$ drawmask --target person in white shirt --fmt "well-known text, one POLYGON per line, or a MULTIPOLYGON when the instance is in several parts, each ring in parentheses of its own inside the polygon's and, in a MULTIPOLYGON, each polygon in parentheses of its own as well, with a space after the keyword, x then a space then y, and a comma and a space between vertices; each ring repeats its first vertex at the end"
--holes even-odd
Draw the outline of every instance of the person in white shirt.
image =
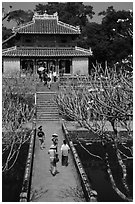
POLYGON ((62 159, 62 166, 68 166, 68 156, 70 148, 69 147, 67 143, 66 144, 66 140, 63 140, 63 143, 61 147, 62 159))

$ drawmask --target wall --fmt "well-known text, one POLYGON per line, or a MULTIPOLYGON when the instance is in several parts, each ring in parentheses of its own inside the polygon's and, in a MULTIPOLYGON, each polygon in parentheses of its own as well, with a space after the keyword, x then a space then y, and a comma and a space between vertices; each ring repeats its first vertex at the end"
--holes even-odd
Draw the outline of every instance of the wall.
POLYGON ((73 58, 72 63, 73 70, 73 74, 77 74, 86 75, 88 74, 88 58, 86 57, 75 57, 77 58, 73 58))
POLYGON ((20 72, 20 58, 13 58, 7 57, 9 58, 3 58, 3 74, 6 75, 19 74, 20 72))

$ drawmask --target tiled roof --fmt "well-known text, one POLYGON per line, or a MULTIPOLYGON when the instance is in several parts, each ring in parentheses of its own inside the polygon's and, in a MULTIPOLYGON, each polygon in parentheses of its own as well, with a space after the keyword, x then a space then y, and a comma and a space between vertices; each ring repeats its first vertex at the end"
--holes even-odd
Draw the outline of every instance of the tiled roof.
POLYGON ((78 26, 72 26, 68 24, 66 24, 58 20, 58 18, 57 14, 51 15, 45 14, 43 15, 34 15, 33 19, 32 21, 17 27, 12 30, 15 32, 21 33, 34 34, 32 33, 37 34, 80 34, 80 30, 78 26))
POLYGON ((16 46, 11 48, 5 49, 2 51, 2 55, 3 57, 7 56, 12 57, 19 57, 23 56, 23 57, 27 56, 34 57, 61 57, 72 56, 91 56, 92 54, 91 50, 87 50, 82 48, 76 47, 75 48, 63 47, 64 48, 59 47, 55 48, 57 47, 16 47, 16 46))

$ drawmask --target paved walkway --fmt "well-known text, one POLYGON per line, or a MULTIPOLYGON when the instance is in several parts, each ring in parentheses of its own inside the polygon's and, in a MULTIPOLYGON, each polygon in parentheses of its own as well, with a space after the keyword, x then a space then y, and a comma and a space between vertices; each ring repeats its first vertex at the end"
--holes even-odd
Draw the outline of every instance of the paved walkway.
POLYGON ((69 159, 69 165, 66 167, 61 166, 61 161, 59 162, 57 166, 58 168, 59 174, 57 174, 53 177, 49 170, 49 158, 48 151, 50 146, 52 142, 51 139, 51 135, 56 132, 59 136, 59 146, 58 150, 60 156, 60 149, 64 137, 61 126, 61 121, 48 121, 46 122, 37 124, 37 128, 40 124, 41 125, 43 126, 43 130, 46 134, 46 148, 42 150, 40 149, 39 144, 38 138, 36 138, 35 151, 35 152, 32 177, 31 189, 30 200, 32 202, 84 202, 83 194, 79 178, 74 165, 71 153, 70 152, 69 159))

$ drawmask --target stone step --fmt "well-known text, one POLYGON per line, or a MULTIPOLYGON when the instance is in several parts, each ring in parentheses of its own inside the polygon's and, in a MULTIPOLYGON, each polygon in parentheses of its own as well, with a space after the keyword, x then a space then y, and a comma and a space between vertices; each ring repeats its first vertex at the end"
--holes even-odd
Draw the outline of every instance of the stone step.
POLYGON ((38 122, 43 121, 59 121, 59 118, 44 118, 46 119, 42 118, 44 119, 40 118, 42 119, 37 119, 37 122, 40 121, 38 122))
POLYGON ((38 113, 39 111, 42 112, 43 111, 44 112, 48 111, 49 112, 58 112, 58 109, 57 108, 53 108, 47 107, 49 108, 44 107, 41 107, 37 108, 38 113))
POLYGON ((42 101, 45 102, 43 101, 48 102, 55 102, 55 98, 53 97, 51 98, 37 98, 37 102, 40 101, 38 102, 42 101))
POLYGON ((55 104, 55 98, 51 97, 53 98, 37 98, 36 101, 38 102, 42 101, 40 102, 54 102, 55 104))
POLYGON ((37 112, 37 116, 41 115, 44 116, 50 116, 48 117, 52 116, 50 117, 54 116, 58 116, 59 115, 58 111, 57 113, 43 112, 37 112))
POLYGON ((55 100, 54 99, 52 100, 53 99, 49 100, 40 100, 42 99, 38 100, 35 102, 40 103, 53 104, 57 104, 55 100))
POLYGON ((37 98, 37 101, 48 101, 46 102, 50 101, 50 102, 55 100, 55 97, 49 97, 51 98, 47 97, 40 97, 42 98, 37 98))
POLYGON ((49 119, 59 119, 59 116, 52 117, 46 116, 47 117, 43 116, 40 116, 36 118, 41 120, 42 118, 42 120, 49 119))
POLYGON ((44 110, 42 109, 48 110, 46 109, 51 110, 55 110, 53 109, 58 110, 58 107, 54 105, 37 105, 36 109, 39 110, 44 110))
POLYGON ((55 102, 54 96, 55 98, 56 96, 56 92, 51 92, 47 91, 49 92, 37 92, 36 96, 37 108, 37 121, 47 121, 47 120, 51 121, 55 120, 59 120, 59 113, 57 105, 55 102))
POLYGON ((58 106, 54 104, 50 104, 38 103, 37 106, 37 108, 41 108, 39 107, 44 108, 50 108, 48 107, 53 108, 59 109, 58 108, 58 106))
POLYGON ((49 95, 50 93, 50 95, 57 94, 57 92, 55 91, 47 91, 49 92, 42 91, 38 91, 36 92, 37 96, 39 94, 45 94, 49 95))
POLYGON ((55 110, 50 110, 52 111, 45 110, 43 111, 37 110, 37 114, 47 114, 45 115, 49 114, 52 115, 59 114, 59 112, 55 110))
POLYGON ((59 111, 57 110, 37 110, 37 114, 51 114, 51 115, 55 114, 59 114, 59 111))

